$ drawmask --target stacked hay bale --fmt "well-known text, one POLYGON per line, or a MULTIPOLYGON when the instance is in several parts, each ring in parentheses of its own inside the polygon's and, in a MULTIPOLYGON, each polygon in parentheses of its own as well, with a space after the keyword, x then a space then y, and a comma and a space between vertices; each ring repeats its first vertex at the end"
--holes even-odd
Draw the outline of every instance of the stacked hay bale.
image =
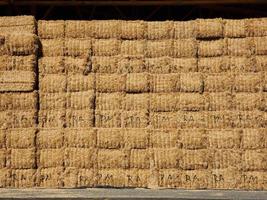
POLYGON ((102 21, 39 21, 38 30, 42 45, 42 56, 39 60, 40 80, 40 102, 38 144, 38 185, 42 187, 91 187, 102 186, 125 187, 162 187, 173 188, 266 189, 266 127, 266 19, 236 20, 209 19, 183 22, 170 22, 118 21, 114 20, 102 21))
POLYGON ((0 183, 0 187, 94 187, 101 186, 124 187, 155 187, 196 189, 203 188, 230 189, 266 189, 267 123, 267 75, 266 42, 267 36, 266 19, 229 20, 218 19, 196 20, 183 22, 173 21, 156 22, 111 20, 103 21, 38 21, 38 33, 41 43, 37 44, 33 17, 12 17, 0 19, 0 183), (41 49, 38 62, 40 67, 36 70, 36 52, 38 44, 41 49), (36 74, 39 70, 39 99, 36 90, 36 74), (36 123, 39 129, 36 135, 36 123))
POLYGON ((38 185, 41 187, 74 187, 91 181, 92 168, 97 154, 94 148, 96 136, 94 128, 94 99, 95 95, 94 88, 94 75, 86 72, 87 68, 91 70, 90 60, 91 50, 91 40, 87 39, 70 37, 71 32, 68 28, 71 22, 59 21, 38 21, 38 32, 42 46, 42 54, 39 60, 39 76, 40 100, 38 141, 37 145, 38 151, 38 185))
POLYGON ((35 139, 37 119, 37 103, 38 97, 36 89, 36 65, 38 42, 35 32, 35 22, 34 17, 26 16, 20 17, 0 17, 0 35, 1 40, 0 49, 0 187, 35 187, 36 159, 35 139))

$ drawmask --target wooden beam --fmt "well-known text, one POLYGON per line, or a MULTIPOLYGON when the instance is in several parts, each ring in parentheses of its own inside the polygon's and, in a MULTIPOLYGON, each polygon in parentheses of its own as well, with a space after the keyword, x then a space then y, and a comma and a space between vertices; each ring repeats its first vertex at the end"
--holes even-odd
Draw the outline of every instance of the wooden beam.
POLYGON ((75 0, 77 1, 69 0, 12 0, 12 4, 17 5, 46 5, 65 6, 69 6, 78 5, 82 6, 85 5, 106 6, 110 5, 115 6, 155 6, 157 5, 162 6, 167 5, 165 6, 176 5, 190 5, 217 4, 215 5, 222 4, 267 4, 267 0, 220 0, 222 1, 214 0, 133 0, 80 0, 75 0))
POLYGON ((111 188, 107 189, 103 189, 97 188, 93 189, 87 188, 89 189, 0 189, 0 199, 11 199, 15 200, 22 199, 38 200, 49 199, 53 200, 58 199, 78 200, 113 199, 173 199, 182 200, 186 199, 191 200, 231 200, 235 199, 242 200, 258 199, 256 200, 266 200, 267 196, 267 191, 251 191, 229 190, 194 190, 172 189, 163 189, 159 190, 153 189, 113 189, 111 188))

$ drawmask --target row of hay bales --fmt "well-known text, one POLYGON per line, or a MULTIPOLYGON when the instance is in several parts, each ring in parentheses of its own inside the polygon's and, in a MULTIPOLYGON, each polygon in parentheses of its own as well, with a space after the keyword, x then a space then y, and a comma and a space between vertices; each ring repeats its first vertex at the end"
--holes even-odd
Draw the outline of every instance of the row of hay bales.
POLYGON ((113 187, 178 188, 198 189, 202 188, 266 190, 267 166, 266 158, 267 154, 267 23, 267 19, 254 19, 234 20, 216 19, 184 21, 169 21, 157 22, 110 20, 102 21, 39 21, 36 26, 33 17, 0 17, 0 54, 0 187, 88 187, 109 186, 113 187))

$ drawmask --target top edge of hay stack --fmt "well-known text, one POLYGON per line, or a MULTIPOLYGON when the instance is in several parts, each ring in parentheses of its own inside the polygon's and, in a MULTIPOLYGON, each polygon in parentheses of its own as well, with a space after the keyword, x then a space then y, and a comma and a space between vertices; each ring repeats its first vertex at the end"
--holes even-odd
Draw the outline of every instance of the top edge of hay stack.
POLYGON ((0 18, 0 187, 13 188, 35 187, 48 188, 106 187, 213 189, 230 189, 267 190, 267 18, 235 20, 225 19, 198 19, 190 21, 125 21, 121 20, 87 21, 48 21, 40 20, 37 24, 31 16, 0 18))

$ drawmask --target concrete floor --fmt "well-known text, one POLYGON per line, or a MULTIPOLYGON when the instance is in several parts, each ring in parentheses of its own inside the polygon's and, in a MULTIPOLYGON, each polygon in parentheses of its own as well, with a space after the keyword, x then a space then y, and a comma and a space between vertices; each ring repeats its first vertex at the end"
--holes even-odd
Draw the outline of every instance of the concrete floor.
POLYGON ((160 190, 144 189, 101 189, 95 189, 0 189, 0 200, 3 199, 66 199, 70 200, 89 199, 147 199, 168 199, 191 200, 244 200, 267 200, 267 191, 244 191, 222 190, 178 190, 164 189, 160 190))

